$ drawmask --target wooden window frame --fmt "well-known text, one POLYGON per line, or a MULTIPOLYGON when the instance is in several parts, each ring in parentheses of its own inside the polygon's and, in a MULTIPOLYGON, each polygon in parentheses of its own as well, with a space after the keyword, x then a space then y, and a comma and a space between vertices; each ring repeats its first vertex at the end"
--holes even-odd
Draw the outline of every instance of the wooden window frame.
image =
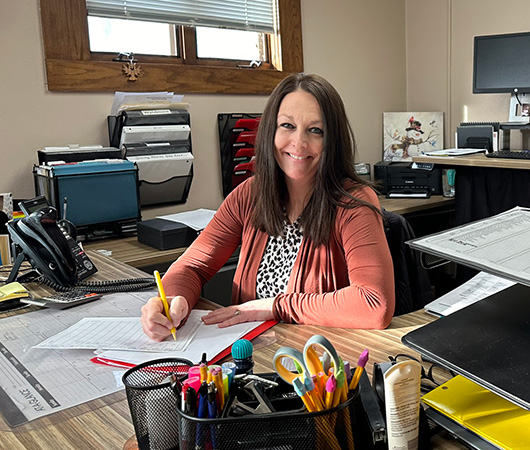
POLYGON ((271 37, 271 62, 256 69, 244 69, 233 67, 219 67, 195 65, 187 65, 179 58, 150 56, 138 57, 142 72, 135 82, 128 80, 122 69, 123 63, 114 61, 108 54, 90 52, 85 0, 40 0, 42 30, 48 90, 68 92, 163 91, 173 91, 177 93, 269 94, 279 81, 289 74, 303 71, 303 59, 300 0, 279 0, 279 31, 277 36, 271 37))

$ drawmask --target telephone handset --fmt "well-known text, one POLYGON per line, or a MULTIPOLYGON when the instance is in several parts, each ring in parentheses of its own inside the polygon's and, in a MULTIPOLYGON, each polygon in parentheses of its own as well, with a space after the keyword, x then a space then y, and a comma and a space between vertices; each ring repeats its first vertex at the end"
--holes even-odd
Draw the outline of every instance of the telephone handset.
POLYGON ((71 235, 75 230, 74 225, 63 219, 58 222, 58 214, 56 209, 51 206, 43 205, 25 217, 16 221, 8 222, 8 231, 11 237, 16 258, 14 266, 10 276, 14 281, 21 263, 26 259, 38 273, 51 282, 65 287, 69 287, 97 272, 97 269, 76 241, 71 235))

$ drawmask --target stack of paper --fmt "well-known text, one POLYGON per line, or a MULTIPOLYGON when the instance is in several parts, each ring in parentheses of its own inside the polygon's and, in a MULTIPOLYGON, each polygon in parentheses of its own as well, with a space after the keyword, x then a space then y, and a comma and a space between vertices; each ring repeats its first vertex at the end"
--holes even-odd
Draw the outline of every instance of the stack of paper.
POLYGON ((424 152, 423 155, 428 156, 459 156, 472 154, 479 153, 483 153, 487 150, 483 149, 471 148, 450 148, 452 149, 433 150, 435 151, 424 152))
POLYGON ((201 319, 209 311, 197 310, 192 310, 185 325, 177 331, 177 341, 173 340, 171 336, 163 342, 156 342, 150 339, 144 334, 139 317, 97 317, 85 318, 61 332, 37 344, 33 348, 63 350, 72 349, 91 349, 96 350, 97 362, 134 365, 150 360, 169 357, 185 358, 193 362, 200 361, 205 351, 209 360, 231 346, 234 342, 253 330, 261 326, 264 322, 250 322, 238 324, 227 328, 222 328, 204 325, 201 319))
POLYGON ((187 105, 182 104, 183 95, 176 95, 172 92, 147 92, 143 93, 125 92, 116 92, 111 110, 111 115, 116 115, 121 111, 127 109, 137 109, 146 108, 150 109, 167 108, 175 107, 181 109, 187 109, 187 105))

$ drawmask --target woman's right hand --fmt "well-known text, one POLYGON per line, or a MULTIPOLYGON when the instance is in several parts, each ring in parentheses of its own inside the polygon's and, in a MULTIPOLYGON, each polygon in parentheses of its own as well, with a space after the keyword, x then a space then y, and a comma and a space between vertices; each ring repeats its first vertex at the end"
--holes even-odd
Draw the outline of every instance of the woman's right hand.
POLYGON ((141 309, 141 321, 144 333, 150 338, 156 341, 164 341, 171 333, 171 328, 178 328, 182 321, 188 316, 189 308, 187 300, 182 296, 178 296, 171 298, 167 298, 170 308, 171 321, 166 317, 162 301, 160 297, 151 297, 141 309))

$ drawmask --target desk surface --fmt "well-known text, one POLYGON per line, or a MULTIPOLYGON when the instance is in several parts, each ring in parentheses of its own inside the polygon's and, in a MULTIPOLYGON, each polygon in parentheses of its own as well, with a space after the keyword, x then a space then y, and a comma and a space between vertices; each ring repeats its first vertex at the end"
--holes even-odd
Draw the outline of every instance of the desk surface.
POLYGON ((483 154, 474 154, 465 156, 447 157, 417 156, 413 157, 413 162, 425 162, 443 165, 462 166, 496 168, 519 169, 526 170, 530 170, 530 161, 526 160, 509 159, 501 158, 488 158, 483 154))
MULTIPOLYGON (((149 267, 167 265, 179 258, 187 248, 179 248, 167 250, 159 250, 139 242, 136 236, 116 239, 105 239, 98 241, 84 243, 85 250, 104 250, 112 252, 111 256, 116 259, 136 268, 140 269, 149 267)), ((388 199, 383 196, 379 196, 381 206, 388 210, 402 215, 437 208, 443 206, 448 206, 454 203, 454 199, 437 195, 426 199, 414 198, 408 198, 388 199)))
MULTIPOLYGON (((49 450, 62 449, 91 450, 95 449, 122 450, 125 444, 134 446, 134 432, 124 391, 122 391, 85 404, 53 414, 18 427, 11 430, 0 415, 0 448, 15 450, 49 450)), ((385 330, 352 330, 311 326, 301 326, 278 324, 263 335, 253 341, 255 350, 254 359, 257 372, 271 372, 274 352, 281 346, 288 345, 301 349, 308 338, 315 334, 323 334, 331 341, 345 360, 356 361, 360 353, 367 347, 370 351, 370 360, 367 366, 367 371, 371 378, 373 362, 386 361, 388 356, 403 352, 414 353, 400 343, 401 335, 435 319, 422 311, 418 311, 407 315, 394 318, 389 328, 385 330)), ((106 279, 145 276, 143 272, 101 255, 89 253, 99 270, 98 279, 106 279)), ((442 432, 433 438, 433 449, 461 450, 466 448, 442 432)), ((202 300, 200 305, 203 309, 215 307, 213 303, 202 300)), ((38 291, 43 289, 35 285, 27 284, 28 289, 38 291)))

